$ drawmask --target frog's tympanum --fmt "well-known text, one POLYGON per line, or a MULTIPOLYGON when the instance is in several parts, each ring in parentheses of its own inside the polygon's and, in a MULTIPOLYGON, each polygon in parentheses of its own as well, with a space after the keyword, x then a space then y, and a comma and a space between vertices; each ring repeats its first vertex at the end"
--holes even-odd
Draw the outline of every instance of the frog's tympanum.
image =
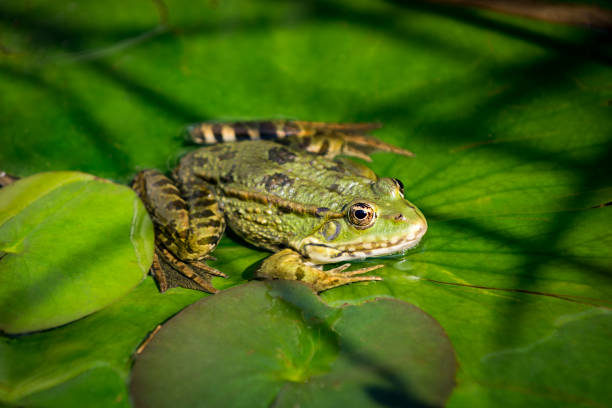
POLYGON ((136 176, 133 186, 144 202, 155 226, 156 246, 152 272, 162 291, 177 285, 216 293, 211 283, 212 276, 227 276, 205 263, 227 227, 252 245, 275 252, 261 264, 255 275, 260 278, 297 280, 307 283, 318 292, 349 283, 381 279, 363 274, 384 266, 379 265, 348 271, 349 263, 325 271, 321 265, 395 253, 415 246, 427 230, 427 223, 419 209, 405 199, 402 183, 398 179, 377 177, 369 168, 337 155, 355 156, 370 162, 369 154, 375 151, 386 151, 408 156, 413 153, 385 143, 367 134, 376 124, 340 124, 294 121, 259 121, 226 123, 200 123, 188 127, 186 133, 191 142, 210 145, 185 155, 169 178, 156 170, 144 170, 136 176))

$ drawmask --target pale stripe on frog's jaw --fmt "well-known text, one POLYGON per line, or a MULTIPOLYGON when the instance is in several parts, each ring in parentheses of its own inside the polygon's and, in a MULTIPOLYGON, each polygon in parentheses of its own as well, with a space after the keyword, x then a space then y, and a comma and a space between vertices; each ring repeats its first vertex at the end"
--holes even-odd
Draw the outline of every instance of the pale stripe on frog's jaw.
POLYGON ((312 236, 304 239, 298 246, 301 252, 313 262, 319 264, 333 263, 350 260, 364 259, 370 257, 385 255, 396 253, 416 246, 428 228, 426 223, 415 224, 408 232, 398 236, 389 238, 382 240, 376 240, 377 237, 370 237, 357 241, 336 245, 325 243, 312 236))

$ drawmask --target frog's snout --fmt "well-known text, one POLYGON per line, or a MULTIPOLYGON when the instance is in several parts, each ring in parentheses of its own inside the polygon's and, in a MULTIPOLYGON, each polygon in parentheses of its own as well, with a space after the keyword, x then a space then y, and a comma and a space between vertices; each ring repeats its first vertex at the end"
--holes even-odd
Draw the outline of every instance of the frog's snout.
POLYGON ((421 239, 426 232, 428 227, 427 223, 424 217, 421 216, 415 219, 403 221, 410 224, 405 234, 406 239, 410 240, 416 245, 421 239))
POLYGON ((415 224, 415 231, 414 235, 417 242, 421 240, 421 239, 427 231, 428 227, 427 220, 423 217, 421 217, 418 223, 415 224))
POLYGON ((418 243, 427 231, 428 227, 427 221, 424 216, 418 208, 412 207, 412 211, 406 215, 402 214, 398 214, 393 219, 402 223, 408 224, 405 233, 405 237, 410 240, 414 242, 414 246, 418 243))

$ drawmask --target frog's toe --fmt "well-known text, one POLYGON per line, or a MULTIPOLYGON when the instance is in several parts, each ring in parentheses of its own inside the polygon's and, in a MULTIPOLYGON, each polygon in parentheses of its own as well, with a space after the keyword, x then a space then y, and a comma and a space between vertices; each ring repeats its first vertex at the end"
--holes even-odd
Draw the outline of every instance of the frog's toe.
POLYGON ((215 268, 208 265, 203 262, 199 261, 193 261, 189 263, 192 264, 190 265, 204 272, 212 275, 221 277, 226 278, 228 278, 228 275, 222 272, 215 268))
POLYGON ((376 152, 388 152, 409 157, 413 157, 414 153, 408 150, 384 142, 370 135, 364 134, 342 134, 341 136, 345 143, 343 149, 343 153, 352 156, 362 158, 366 155, 368 161, 372 161, 369 157, 370 154, 376 152))
MULTIPOLYGON (((357 271, 353 271, 349 273, 331 274, 321 278, 312 284, 313 288, 317 293, 340 286, 352 283, 360 282, 373 281, 379 281, 383 278, 376 276, 352 276, 352 272, 365 273, 366 271, 359 270, 357 271)), ((363 268, 369 270, 369 268, 363 268)))
POLYGON ((347 272, 343 272, 352 264, 348 264, 348 263, 326 271, 322 271, 322 276, 313 283, 313 287, 317 292, 321 292, 333 288, 351 283, 370 281, 378 281, 383 279, 377 276, 362 276, 362 274, 381 268, 385 265, 380 264, 347 272))
POLYGON ((334 274, 342 274, 342 272, 350 267, 352 265, 349 263, 347 263, 331 269, 327 270, 326 273, 331 275, 334 274))
POLYGON ((353 276, 363 274, 384 267, 384 265, 382 264, 372 266, 358 269, 353 271, 343 272, 351 266, 350 262, 342 265, 329 270, 325 272, 330 275, 347 276, 353 276))
POLYGON ((153 261, 150 269, 150 273, 154 278, 157 284, 159 289, 162 293, 169 289, 169 284, 163 269, 162 266, 163 261, 160 258, 156 250, 153 256, 153 261))

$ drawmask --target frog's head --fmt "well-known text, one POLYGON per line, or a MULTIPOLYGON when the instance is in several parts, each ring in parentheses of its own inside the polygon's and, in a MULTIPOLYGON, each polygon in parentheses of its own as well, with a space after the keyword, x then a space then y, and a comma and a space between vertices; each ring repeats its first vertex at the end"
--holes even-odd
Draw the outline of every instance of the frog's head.
POLYGON ((365 197, 355 197, 346 203, 343 209, 343 217, 328 219, 312 234, 300 241, 298 250, 316 263, 330 263, 391 254, 415 247, 427 230, 427 223, 421 211, 404 198, 402 183, 398 179, 382 178, 371 184, 371 192, 365 197))

